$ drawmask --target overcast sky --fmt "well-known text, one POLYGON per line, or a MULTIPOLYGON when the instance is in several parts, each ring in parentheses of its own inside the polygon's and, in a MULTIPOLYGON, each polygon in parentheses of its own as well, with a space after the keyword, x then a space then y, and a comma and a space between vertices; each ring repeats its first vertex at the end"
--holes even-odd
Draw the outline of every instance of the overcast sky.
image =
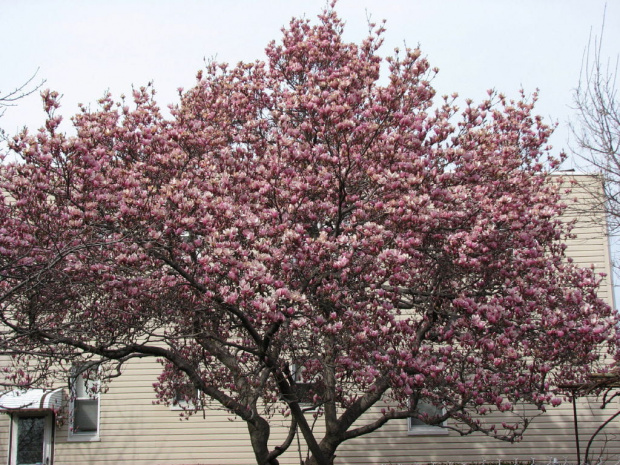
MULTIPOLYGON (((281 37, 280 29, 294 16, 313 18, 327 5, 324 0, 0 0, 0 94, 8 92, 25 81, 38 69, 37 81, 46 80, 44 86, 63 94, 61 111, 67 122, 79 103, 92 104, 108 90, 116 97, 124 93, 130 95, 131 87, 154 83, 161 107, 177 102, 177 87, 192 87, 197 71, 204 67, 204 58, 232 63, 262 59, 267 42, 281 37)), ((572 91, 578 84, 583 55, 590 36, 600 35, 601 24, 606 10, 603 54, 615 61, 620 51, 620 0, 339 0, 336 11, 347 21, 345 39, 359 42, 367 35, 368 16, 375 22, 387 20, 383 56, 389 55, 395 47, 419 45, 431 64, 441 70, 434 83, 439 95, 457 92, 464 98, 483 99, 490 87, 515 98, 522 87, 528 95, 538 88, 540 96, 537 112, 559 126, 551 140, 555 151, 568 149, 568 120, 574 115, 571 109, 572 91)), ((31 95, 6 111, 0 124, 10 135, 25 125, 36 129, 43 124, 43 115, 38 95, 31 95)), ((563 167, 567 169, 581 164, 571 158, 563 167)), ((611 248, 617 256, 620 245, 611 248)))
MULTIPOLYGON (((0 90, 5 93, 24 81, 38 69, 37 80, 46 79, 45 86, 63 94, 61 113, 67 118, 76 112, 78 102, 93 103, 108 89, 116 96, 130 92, 132 85, 139 86, 153 81, 158 93, 158 101, 164 107, 177 101, 177 87, 190 87, 206 57, 232 63, 262 59, 264 47, 269 41, 281 37, 280 28, 294 16, 315 17, 326 4, 324 0, 108 0, 104 1, 68 0, 0 0, 2 23, 0 30, 1 55, 0 90)), ((620 50, 620 0, 367 0, 339 0, 336 11, 347 21, 346 39, 359 42, 367 34, 367 16, 374 21, 387 20, 383 55, 390 54, 395 46, 419 46, 441 73, 434 83, 440 94, 459 93, 462 97, 483 98, 487 89, 493 88, 515 97, 522 86, 528 94, 540 88, 539 113, 561 124, 552 141, 556 149, 565 148, 572 90, 578 83, 583 53, 591 34, 599 34, 606 3, 605 54, 615 58, 620 50)), ((31 96, 7 110, 0 124, 9 134, 22 126, 39 127, 43 120, 39 97, 31 96)))

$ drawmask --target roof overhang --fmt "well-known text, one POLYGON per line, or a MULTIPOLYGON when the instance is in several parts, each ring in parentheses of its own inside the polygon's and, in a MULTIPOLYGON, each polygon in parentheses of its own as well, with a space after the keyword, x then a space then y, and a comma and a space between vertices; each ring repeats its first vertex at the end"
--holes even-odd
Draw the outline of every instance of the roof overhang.
POLYGON ((0 394, 0 412, 7 413, 21 411, 60 410, 62 403, 62 388, 52 390, 39 389, 15 390, 0 394))

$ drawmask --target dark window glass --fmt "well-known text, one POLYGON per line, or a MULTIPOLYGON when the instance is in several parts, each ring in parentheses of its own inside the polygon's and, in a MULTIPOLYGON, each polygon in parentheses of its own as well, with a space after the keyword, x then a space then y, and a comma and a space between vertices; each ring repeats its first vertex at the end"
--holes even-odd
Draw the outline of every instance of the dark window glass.
POLYGON ((44 415, 43 416, 19 417, 17 421, 18 425, 17 454, 17 465, 34 465, 43 463, 43 454, 45 419, 44 415))

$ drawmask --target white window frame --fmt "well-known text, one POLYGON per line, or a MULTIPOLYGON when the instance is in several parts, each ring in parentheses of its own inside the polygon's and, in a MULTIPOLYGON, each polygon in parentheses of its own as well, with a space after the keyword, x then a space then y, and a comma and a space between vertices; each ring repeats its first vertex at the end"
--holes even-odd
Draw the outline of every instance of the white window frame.
MULTIPOLYGON (((447 426, 447 420, 438 425, 414 424, 414 420, 422 421, 414 417, 410 417, 407 419, 408 435, 413 436, 444 436, 449 435, 449 430, 444 426, 447 426)), ((435 409, 440 411, 441 414, 445 414, 445 408, 441 408, 430 402, 420 399, 418 402, 418 406, 431 406, 435 409)))
POLYGON ((19 418, 32 417, 44 417, 43 458, 43 464, 47 465, 53 463, 53 441, 54 437, 53 432, 54 425, 53 418, 53 413, 49 411, 26 411, 22 412, 16 412, 11 414, 11 432, 9 461, 9 465, 15 465, 17 462, 18 442, 19 432, 19 418))
POLYGON ((100 416, 101 412, 100 395, 100 382, 86 379, 85 374, 85 370, 78 367, 73 368, 70 380, 69 423, 69 428, 67 440, 70 442, 91 442, 100 441, 100 416), (97 409, 96 430, 94 431, 81 432, 74 429, 76 402, 85 401, 96 400, 97 409), (95 394, 91 396, 92 395, 77 397, 77 382, 85 383, 81 391, 90 392, 88 384, 95 388, 95 394))

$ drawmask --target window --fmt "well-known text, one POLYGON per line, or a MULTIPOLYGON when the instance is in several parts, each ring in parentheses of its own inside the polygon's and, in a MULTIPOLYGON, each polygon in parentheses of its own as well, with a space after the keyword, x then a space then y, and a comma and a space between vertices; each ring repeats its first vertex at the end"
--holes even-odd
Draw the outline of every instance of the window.
POLYGON ((299 404, 302 410, 307 411, 312 411, 316 409, 320 403, 320 400, 315 401, 315 395, 319 394, 322 390, 317 376, 314 376, 313 379, 308 379, 308 376, 305 376, 305 367, 294 364, 290 364, 290 370, 295 383, 294 388, 294 392, 290 395, 290 399, 287 399, 288 395, 283 398, 286 400, 296 400, 299 404))
MULTIPOLYGON (((438 425, 430 425, 419 419, 414 417, 408 417, 408 433, 411 435, 449 435, 449 430, 445 428, 446 423, 445 421, 438 425)), ((445 414, 445 409, 430 402, 423 400, 419 400, 417 405, 416 412, 421 414, 425 414, 431 417, 436 417, 445 414)))
POLYGON ((53 414, 48 412, 42 412, 36 413, 31 412, 27 413, 13 413, 11 427, 11 444, 9 458, 10 465, 41 464, 47 464, 51 463, 53 451, 53 414))
POLYGON ((70 416, 69 441, 92 441, 99 440, 99 413, 100 407, 99 382, 92 379, 92 373, 89 374, 87 370, 76 367, 73 372, 70 382, 71 401, 70 410, 70 416))
POLYGON ((201 403, 200 400, 200 392, 190 382, 179 386, 175 390, 175 396, 170 407, 171 410, 188 410, 193 411, 200 407, 201 403))

